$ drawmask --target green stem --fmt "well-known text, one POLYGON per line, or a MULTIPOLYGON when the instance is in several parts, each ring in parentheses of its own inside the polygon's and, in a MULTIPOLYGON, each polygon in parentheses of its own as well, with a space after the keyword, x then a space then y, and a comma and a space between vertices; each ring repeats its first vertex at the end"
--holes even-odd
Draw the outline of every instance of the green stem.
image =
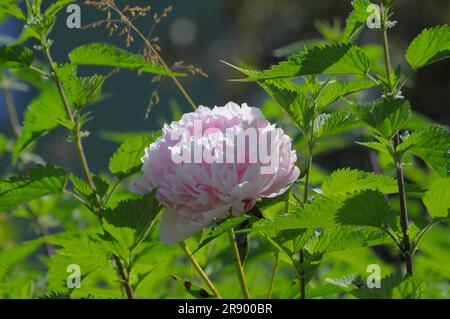
POLYGON ((233 254, 235 261, 239 281, 242 291, 243 295, 245 299, 250 299, 250 296, 247 285, 243 268, 240 258, 234 232, 232 228, 228 231, 228 232, 230 244, 233 254))
MULTIPOLYGON (((51 55, 47 40, 44 36, 41 40, 41 44, 52 74, 52 78, 56 85, 62 101, 67 116, 73 125, 73 129, 72 132, 74 136, 77 151, 86 180, 89 186, 95 195, 96 213, 98 215, 100 223, 102 224, 102 219, 99 212, 102 208, 102 204, 97 194, 96 187, 91 175, 81 139, 79 122, 78 124, 75 119, 62 83, 58 76, 56 66, 51 55)), ((129 274, 127 274, 118 255, 113 254, 113 257, 124 288, 129 299, 134 299, 134 294, 130 282, 129 274)))
POLYGON ((276 276, 278 270, 279 264, 279 253, 278 251, 275 255, 275 259, 274 260, 272 273, 270 281, 269 286, 268 292, 267 299, 271 299, 272 297, 272 293, 276 276))
POLYGON ((202 279, 207 285, 218 299, 222 299, 221 295, 220 294, 210 279, 199 264, 198 262, 193 255, 190 250, 185 243, 186 242, 180 242, 180 246, 185 253, 188 258, 202 279))
MULTIPOLYGON (((395 154, 396 173, 399 193, 400 211, 400 225, 402 230, 403 240, 402 238, 403 252, 405 258, 406 268, 409 275, 413 275, 413 271, 412 254, 413 256, 411 241, 408 234, 408 216, 406 196, 404 177, 403 164, 401 158, 396 151, 395 154)), ((393 86, 391 76, 391 65, 387 32, 387 25, 388 9, 383 9, 381 15, 381 27, 383 42, 384 59, 389 93, 393 94, 393 86)), ((400 144, 400 136, 397 132, 394 137, 394 150, 396 150, 398 145, 400 144)))
MULTIPOLYGON (((315 117, 313 116, 311 123, 310 132, 310 136, 308 142, 308 162, 307 169, 305 177, 304 191, 303 204, 306 204, 308 197, 309 184, 313 158, 314 140, 314 131, 315 117)), ((305 272, 303 268, 300 272, 300 299, 306 299, 306 283, 305 272)), ((304 249, 302 248, 299 252, 299 262, 301 266, 304 262, 304 249)))

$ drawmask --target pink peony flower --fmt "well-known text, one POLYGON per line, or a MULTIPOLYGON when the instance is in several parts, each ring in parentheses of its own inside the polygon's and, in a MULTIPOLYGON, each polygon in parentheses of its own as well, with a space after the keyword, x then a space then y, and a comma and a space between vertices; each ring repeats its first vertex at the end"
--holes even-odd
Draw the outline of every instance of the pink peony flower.
POLYGON ((241 106, 231 102, 223 107, 215 107, 211 109, 201 106, 193 112, 184 114, 180 120, 164 126, 163 135, 148 147, 143 158, 142 178, 136 181, 132 187, 135 192, 145 194, 157 186, 157 198, 166 206, 160 221, 159 237, 163 243, 170 244, 179 242, 197 233, 207 226, 229 216, 242 214, 250 210, 260 197, 274 197, 285 192, 298 177, 300 172, 295 165, 297 159, 296 154, 291 148, 291 138, 284 134, 283 130, 269 123, 258 108, 250 107, 245 104, 241 106))

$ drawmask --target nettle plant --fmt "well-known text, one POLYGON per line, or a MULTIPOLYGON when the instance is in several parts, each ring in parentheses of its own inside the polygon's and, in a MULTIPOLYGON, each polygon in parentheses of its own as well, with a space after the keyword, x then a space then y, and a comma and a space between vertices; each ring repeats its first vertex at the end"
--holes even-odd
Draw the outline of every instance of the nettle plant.
MULTIPOLYGON (((232 66, 247 76, 240 81, 257 82, 272 98, 261 110, 232 103, 212 110, 197 106, 178 80, 184 73, 173 71, 164 60, 155 39, 145 35, 133 24, 137 17, 146 17, 152 8, 140 6, 120 8, 111 0, 85 2, 106 13, 106 19, 95 23, 91 27, 105 26, 110 32, 125 36, 127 46, 136 39, 142 41, 144 50, 138 55, 103 42, 87 44, 70 51, 66 65, 53 61, 51 33, 58 12, 73 1, 65 0, 56 1, 44 10, 40 0, 26 0, 26 13, 11 1, 0 4, 0 13, 14 16, 25 24, 20 39, 0 48, 1 86, 7 107, 14 138, 10 140, 0 135, 0 153, 10 153, 12 162, 11 172, 22 172, 0 181, 0 209, 7 220, 25 219, 38 231, 39 238, 0 251, 0 295, 4 297, 91 298, 133 298, 186 296, 186 292, 195 298, 249 297, 311 298, 337 296, 364 298, 418 298, 424 296, 441 296, 432 285, 449 279, 448 230, 450 187, 448 175, 448 153, 450 142, 447 128, 427 121, 413 112, 402 90, 415 70, 450 56, 450 27, 446 25, 426 29, 412 41, 404 55, 409 69, 391 66, 388 35, 395 27, 391 10, 394 1, 382 1, 375 6, 367 0, 355 0, 343 31, 337 22, 331 26, 318 21, 317 26, 325 40, 295 44, 277 51, 278 55, 291 54, 288 59, 264 71, 232 66), (158 82, 164 77, 170 77, 195 112, 186 114, 159 133, 116 134, 111 138, 123 142, 110 160, 107 174, 94 174, 90 169, 82 141, 90 134, 83 128, 91 119, 90 106, 102 98, 103 83, 115 72, 104 75, 79 76, 78 65, 92 65, 131 69, 141 74, 153 74, 158 82), (173 166, 168 152, 175 149, 168 139, 169 133, 191 126, 196 119, 219 131, 226 128, 263 127, 278 133, 276 142, 281 152, 279 165, 272 175, 264 176, 248 163, 173 166), (38 138, 59 127, 67 131, 67 141, 75 146, 83 174, 83 179, 54 165, 45 164, 31 149, 38 138), (370 151, 372 166, 377 173, 345 168, 327 174, 314 162, 317 155, 356 142, 370 151), (30 103, 20 124, 10 91, 25 89, 25 83, 39 90, 39 96, 30 103), (372 20, 372 32, 379 32, 381 43, 360 47, 354 44, 360 32, 372 20), (368 265, 371 270, 381 266, 384 278, 371 284, 353 271, 364 273, 368 265), (378 87, 382 95, 370 103, 361 103, 361 91, 378 87), (265 120, 272 117, 292 132, 292 140, 265 120), (401 255, 404 265, 393 269, 386 257, 401 255), (442 273, 425 282, 425 273, 437 266, 442 273), (421 211, 421 202, 426 209, 426 215, 414 214, 414 221, 408 214, 408 208, 421 211), (44 265, 46 270, 23 262, 27 258, 44 265), (240 281, 241 293, 228 283, 236 278, 240 281), (353 260, 359 267, 343 267, 343 260, 353 260), (31 49, 22 44, 29 39, 38 43, 31 49), (425 255, 414 256, 428 236, 423 249, 425 255), (132 177, 142 170, 143 179, 132 177), (384 254, 370 255, 381 248, 384 254), (43 246, 45 255, 36 252, 43 246), (49 227, 60 230, 49 233, 49 227), (425 287, 432 287, 426 295, 425 287)), ((206 137, 214 155, 226 152, 211 135, 206 137)), ((169 9, 154 17, 156 23, 168 14, 169 9)), ((154 91, 149 107, 159 100, 154 91)), ((201 73, 200 69, 190 66, 187 71, 201 73)), ((194 137, 183 146, 197 143, 194 137)))

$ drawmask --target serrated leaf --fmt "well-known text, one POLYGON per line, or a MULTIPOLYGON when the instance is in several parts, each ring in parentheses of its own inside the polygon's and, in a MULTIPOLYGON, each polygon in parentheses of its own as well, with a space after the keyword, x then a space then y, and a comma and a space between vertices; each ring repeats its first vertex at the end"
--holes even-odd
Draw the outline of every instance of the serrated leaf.
POLYGON ((22 21, 26 21, 26 17, 23 11, 18 7, 12 4, 13 3, 17 1, 9 1, 12 3, 4 3, 0 4, 0 22, 2 19, 2 15, 9 15, 13 16, 22 21))
POLYGON ((344 82, 336 80, 331 81, 321 90, 320 95, 316 102, 317 109, 321 110, 324 109, 341 98, 346 96, 375 86, 375 83, 372 81, 364 79, 360 79, 358 80, 346 81, 344 82))
POLYGON ((143 57, 118 48, 112 45, 104 43, 94 43, 90 44, 84 45, 73 50, 69 55, 70 60, 73 64, 82 65, 91 65, 108 66, 120 68, 127 68, 143 72, 173 76, 182 76, 185 74, 171 72, 160 66, 154 64, 143 57))
POLYGON ((13 149, 13 162, 16 162, 19 156, 20 152, 43 135, 56 127, 67 119, 67 116, 65 112, 59 96, 57 92, 52 90, 43 92, 39 97, 32 101, 25 112, 22 131, 13 149))
POLYGON ((448 176, 450 166, 449 163, 450 135, 447 128, 437 125, 430 125, 430 126, 416 131, 409 135, 409 137, 403 139, 401 144, 397 147, 397 151, 402 155, 407 152, 411 152, 412 154, 421 158, 433 169, 441 176, 448 176))
POLYGON ((30 169, 28 178, 24 176, 12 177, 7 180, 0 181, 0 211, 4 211, 18 206, 32 200, 48 195, 61 192, 66 182, 66 173, 61 169, 51 166, 46 166, 38 165, 37 167, 30 169))
POLYGON ((121 179, 125 178, 139 171, 142 165, 141 159, 145 152, 145 148, 149 146, 156 138, 156 135, 149 136, 149 134, 145 133, 137 136, 132 136, 125 141, 112 156, 109 163, 109 168, 110 172, 116 176, 121 179))
POLYGON ((69 104, 78 109, 82 109, 86 105, 96 102, 101 95, 104 82, 106 78, 103 76, 95 75, 84 77, 79 77, 77 74, 76 66, 71 64, 67 64, 57 69, 58 75, 68 96, 69 104))
POLYGON ((394 194, 398 192, 398 188, 397 181, 393 178, 369 172, 366 172, 354 169, 345 168, 334 171, 331 175, 324 180, 321 188, 324 195, 331 196, 342 194, 353 193, 357 191, 368 190, 377 190, 386 194, 394 194))
POLYGON ((45 10, 44 15, 49 16, 53 16, 55 15, 62 9, 66 6, 76 1, 74 0, 58 0, 51 5, 45 10))
POLYGON ((365 75, 370 68, 370 60, 361 48, 348 44, 340 44, 338 45, 333 45, 319 46, 306 51, 299 54, 295 54, 289 57, 288 60, 273 66, 272 69, 264 71, 254 75, 250 75, 245 81, 255 81, 309 75, 323 74, 327 75, 346 74, 354 74, 365 75))
POLYGON ((379 191, 365 190, 345 200, 342 205, 338 210, 336 216, 336 222, 342 225, 373 226, 374 227, 383 227, 385 223, 392 225, 393 215, 383 194, 379 191))
POLYGON ((345 111, 340 110, 330 114, 323 113, 316 117, 314 124, 315 124, 316 134, 318 138, 332 135, 347 131, 347 130, 352 129, 358 126, 360 122, 356 118, 351 112, 345 111))
POLYGON ((430 215, 434 218, 446 218, 450 217, 450 178, 445 178, 433 181, 428 190, 423 197, 423 201, 430 215))
POLYGON ((328 228, 320 231, 316 231, 305 246, 309 253, 318 255, 328 253, 349 249, 364 247, 369 247, 389 243, 390 240, 383 231, 375 229, 371 229, 363 227, 345 226, 340 226, 342 227, 328 228))
POLYGON ((269 80, 267 81, 260 81, 260 84, 271 97, 281 106, 294 122, 294 123, 300 130, 304 131, 308 128, 312 114, 312 102, 306 95, 300 87, 287 80, 269 80))
POLYGON ((369 104, 347 104, 348 108, 357 116, 357 118, 369 125, 374 130, 379 134, 387 139, 392 138, 407 122, 411 116, 411 108, 409 103, 407 100, 403 99, 383 98, 375 101, 369 104))
POLYGON ((313 228, 332 227, 338 226, 335 217, 337 211, 341 206, 342 204, 340 200, 332 198, 320 197, 316 197, 311 203, 307 203, 304 207, 299 207, 293 208, 289 214, 281 214, 271 220, 265 220, 257 222, 253 225, 252 229, 256 231, 273 231, 295 229, 313 228))
POLYGON ((111 235, 125 248, 132 250, 144 239, 157 215, 160 211, 162 206, 156 199, 156 189, 150 193, 136 200, 129 200, 120 202, 117 207, 104 211, 103 215, 106 221, 104 225, 105 230, 111 235))
POLYGON ((17 46, 0 46, 0 69, 5 68, 5 69, 12 68, 19 68, 26 67, 30 66, 33 62, 35 58, 33 51, 25 47, 17 46))
POLYGON ((450 25, 441 25, 443 26, 438 26, 428 29, 426 29, 412 41, 407 50, 406 55, 406 59, 413 69, 417 69, 440 60, 450 57, 450 25))
POLYGON ((342 38, 342 42, 353 42, 358 34, 366 24, 369 17, 370 17, 371 13, 368 8, 371 3, 369 0, 356 0, 352 1, 353 10, 346 21, 346 25, 343 34, 342 38))
MULTIPOLYGON (((388 276, 380 280, 380 288, 369 288, 366 286, 352 291, 351 293, 356 297, 362 299, 381 299, 402 298, 406 298, 407 295, 412 296, 417 295, 417 290, 416 292, 412 291, 408 291, 407 287, 405 287, 405 283, 411 280, 411 277, 405 276, 399 273, 388 275, 388 276)), ((409 289, 413 288, 415 290, 419 287, 415 284, 414 287, 410 286, 409 289)))

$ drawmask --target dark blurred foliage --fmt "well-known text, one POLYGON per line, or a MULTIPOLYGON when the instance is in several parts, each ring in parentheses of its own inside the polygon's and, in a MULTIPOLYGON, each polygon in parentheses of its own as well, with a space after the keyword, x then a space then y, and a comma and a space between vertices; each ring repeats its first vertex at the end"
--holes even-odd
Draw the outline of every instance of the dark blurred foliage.
MULTIPOLYGON (((240 77, 236 72, 220 62, 222 60, 250 65, 259 68, 266 68, 280 59, 273 56, 274 50, 296 41, 321 37, 313 25, 316 20, 330 21, 339 16, 343 25, 351 7, 349 1, 337 0, 228 0, 188 1, 151 1, 152 12, 160 12, 169 5, 173 5, 173 12, 155 28, 153 35, 159 37, 163 55, 171 64, 181 60, 187 65, 192 64, 204 70, 210 76, 206 78, 199 75, 186 77, 182 81, 196 103, 210 106, 223 105, 228 101, 245 102, 255 106, 260 106, 267 95, 256 84, 243 84, 230 82, 226 79, 240 77)), ((154 107, 148 120, 144 119, 148 101, 155 86, 148 75, 140 77, 130 71, 122 71, 107 82, 105 90, 109 95, 108 99, 92 107, 94 119, 87 125, 92 134, 85 142, 88 156, 94 171, 105 171, 109 155, 113 153, 116 146, 99 138, 101 131, 135 131, 157 129, 170 117, 169 101, 176 101, 186 113, 191 110, 171 81, 166 80, 159 84, 160 103, 154 107)), ((394 18, 400 22, 391 32, 393 63, 399 63, 408 44, 423 28, 446 23, 450 21, 450 0, 423 1, 419 0, 398 0, 394 9, 394 18)), ((443 124, 450 124, 450 92, 449 61, 436 64, 418 72, 404 92, 411 102, 414 109, 443 124)), ((55 40, 54 55, 58 62, 66 62, 68 52, 77 46, 91 42, 110 42, 124 47, 124 40, 117 37, 110 38, 105 29, 70 30, 65 25, 66 15, 63 11, 52 35, 55 40)), ((38 153, 43 154, 44 160, 72 169, 78 167, 73 147, 66 143, 59 130, 51 134, 39 143, 38 153)), ((331 169, 346 165, 365 168, 367 160, 362 149, 356 146, 350 150, 320 159, 320 164, 331 169)), ((92 8, 82 5, 82 24, 86 25, 102 18, 104 14, 92 8)), ((16 37, 21 28, 10 19, 0 31, 16 37)), ((366 30, 358 43, 380 42, 379 33, 366 30)), ((14 94, 19 109, 23 111, 34 92, 24 94, 14 94)), ((2 132, 9 133, 3 106, 1 104, 0 119, 2 132)), ((151 15, 137 24, 143 30, 151 29, 152 21, 151 15)), ((82 68, 82 72, 90 73, 95 71, 105 74, 110 70, 101 68, 82 68)), ((149 1, 116 1, 121 4, 145 4, 149 1)), ((136 52, 141 46, 137 41, 129 49, 136 52)))

